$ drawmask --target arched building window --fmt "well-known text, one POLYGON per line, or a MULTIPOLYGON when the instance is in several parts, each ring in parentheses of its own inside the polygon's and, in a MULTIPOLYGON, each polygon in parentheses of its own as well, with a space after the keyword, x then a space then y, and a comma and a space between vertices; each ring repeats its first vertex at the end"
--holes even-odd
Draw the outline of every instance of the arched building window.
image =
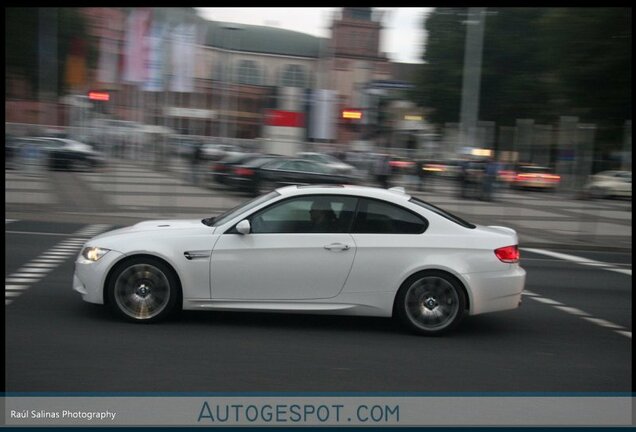
POLYGON ((283 70, 281 77, 281 86, 286 87, 299 87, 303 88, 307 86, 307 76, 305 72, 305 68, 299 65, 287 65, 283 70))
POLYGON ((238 81, 240 84, 255 85, 262 85, 262 76, 260 69, 255 61, 249 60, 241 60, 238 67, 238 81))

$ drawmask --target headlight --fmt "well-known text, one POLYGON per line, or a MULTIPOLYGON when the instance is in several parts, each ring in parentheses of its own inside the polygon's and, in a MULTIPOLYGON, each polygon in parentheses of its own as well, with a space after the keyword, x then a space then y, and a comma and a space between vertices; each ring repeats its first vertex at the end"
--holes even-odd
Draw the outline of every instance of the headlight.
POLYGON ((86 247, 82 250, 81 254, 84 258, 90 261, 96 261, 98 260, 108 252, 109 252, 109 249, 102 248, 96 247, 86 247))

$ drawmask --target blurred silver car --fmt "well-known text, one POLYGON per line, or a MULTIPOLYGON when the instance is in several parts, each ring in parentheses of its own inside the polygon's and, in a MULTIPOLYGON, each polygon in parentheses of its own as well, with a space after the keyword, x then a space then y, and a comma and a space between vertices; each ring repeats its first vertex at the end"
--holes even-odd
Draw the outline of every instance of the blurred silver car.
POLYGON ((326 165, 335 173, 343 175, 347 175, 352 176, 357 174, 355 167, 340 160, 330 155, 322 153, 312 152, 300 152, 297 154, 297 158, 303 159, 320 163, 326 165))
POLYGON ((609 170, 600 172, 594 175, 590 176, 589 181, 584 187, 585 194, 593 198, 601 198, 622 197, 631 198, 632 194, 632 172, 621 170, 609 170))
POLYGON ((205 143, 202 148, 202 158, 211 161, 217 161, 232 153, 241 153, 243 152, 241 148, 234 145, 225 144, 205 143))

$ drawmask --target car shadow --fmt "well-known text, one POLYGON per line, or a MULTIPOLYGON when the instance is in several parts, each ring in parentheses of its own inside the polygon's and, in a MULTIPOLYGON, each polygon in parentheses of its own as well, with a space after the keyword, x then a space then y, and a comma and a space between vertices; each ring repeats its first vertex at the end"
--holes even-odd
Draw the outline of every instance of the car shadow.
POLYGON ((393 320, 387 318, 314 314, 279 313, 275 312, 246 312, 224 311, 182 311, 170 321, 177 321, 189 324, 205 324, 229 326, 237 328, 257 328, 307 330, 335 330, 347 332, 370 332, 393 333, 402 331, 399 325, 393 320))

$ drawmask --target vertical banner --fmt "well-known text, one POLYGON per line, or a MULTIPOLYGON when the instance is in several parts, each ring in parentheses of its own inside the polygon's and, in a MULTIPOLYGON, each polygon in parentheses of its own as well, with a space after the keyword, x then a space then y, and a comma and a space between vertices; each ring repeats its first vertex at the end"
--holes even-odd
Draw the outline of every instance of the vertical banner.
POLYGON ((100 83, 109 84, 117 83, 118 65, 118 45, 116 41, 106 36, 102 36, 100 39, 100 48, 99 61, 97 75, 97 79, 100 83))
POLYGON ((174 92, 189 93, 194 91, 194 72, 195 62, 196 24, 180 24, 173 30, 172 37, 172 77, 170 90, 174 92))
POLYGON ((124 50, 125 54, 124 62, 123 81, 129 83, 137 84, 145 82, 146 77, 146 60, 148 55, 147 36, 150 28, 151 12, 149 9, 134 9, 129 15, 127 20, 125 46, 124 50))
POLYGON ((330 140, 334 139, 334 124, 336 117, 336 91, 319 89, 314 92, 311 110, 310 125, 311 134, 310 138, 322 140, 330 140))
POLYGON ((77 37, 75 37, 71 40, 69 52, 66 63, 65 79, 68 86, 72 88, 81 89, 86 83, 86 41, 77 37))
POLYGON ((165 61, 164 56, 164 46, 165 26, 155 21, 152 25, 150 33, 147 36, 147 44, 149 51, 146 61, 146 69, 147 75, 143 86, 143 90, 148 91, 155 92, 164 90, 164 65, 165 61))

